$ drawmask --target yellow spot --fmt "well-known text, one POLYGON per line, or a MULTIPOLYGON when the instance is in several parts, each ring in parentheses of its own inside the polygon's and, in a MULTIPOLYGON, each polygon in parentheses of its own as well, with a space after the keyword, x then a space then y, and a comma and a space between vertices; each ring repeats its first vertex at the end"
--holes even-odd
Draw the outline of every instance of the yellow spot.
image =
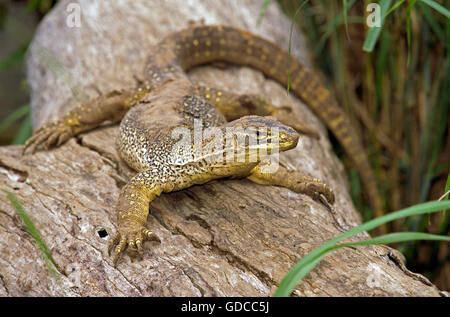
POLYGON ((221 101, 219 100, 221 99, 217 97, 215 100, 217 102, 221 101))
POLYGON ((224 39, 220 39, 219 43, 222 45, 225 45, 226 44, 226 40, 224 39))
POLYGON ((134 95, 133 98, 136 99, 139 97, 136 95, 134 95))
POLYGON ((207 39, 205 43, 207 47, 208 45, 208 47, 211 46, 211 40, 209 39, 207 39))
POLYGON ((146 87, 147 90, 150 90, 151 88, 148 84, 146 87))
POLYGON ((210 94, 206 94, 205 97, 206 99, 210 99, 211 95, 210 97, 210 94))
POLYGON ((208 56, 206 57, 210 56, 210 51, 205 51, 205 56, 208 56))
POLYGON ((199 57, 199 52, 195 52, 194 55, 195 57, 199 57))
POLYGON ((261 55, 261 60, 264 60, 262 61, 266 60, 267 56, 266 58, 266 55, 261 55))
POLYGON ((193 42, 194 47, 195 46, 198 46, 199 45, 199 41, 195 39, 193 42))
POLYGON ((219 90, 217 93, 218 96, 221 96, 222 94, 221 90, 220 92, 219 90))

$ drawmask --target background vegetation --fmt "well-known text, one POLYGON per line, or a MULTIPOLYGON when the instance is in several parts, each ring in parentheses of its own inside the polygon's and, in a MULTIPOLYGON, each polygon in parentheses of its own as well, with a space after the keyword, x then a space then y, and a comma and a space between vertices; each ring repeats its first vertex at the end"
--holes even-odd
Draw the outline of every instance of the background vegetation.
MULTIPOLYGON (((448 56, 450 37, 450 24, 448 16, 430 6, 428 2, 435 2, 448 9, 450 0, 382 0, 378 1, 356 0, 272 0, 277 3, 309 40, 310 50, 318 72, 346 111, 363 139, 375 171, 386 210, 392 211, 439 198, 444 194, 450 167, 450 66, 448 56), (378 2, 390 9, 379 34, 371 34, 365 22, 366 16, 365 8, 369 2, 378 2)), ((48 0, 0 0, 0 39, 2 46, 0 53, 0 145, 23 143, 31 133, 31 126, 28 89, 25 79, 25 56, 28 45, 39 20, 55 5, 56 1, 48 0)), ((397 246, 407 256, 408 269, 424 274, 441 289, 450 290, 450 255, 449 244, 444 242, 415 240, 397 246)), ((387 225, 390 232, 411 231, 449 235, 449 213, 440 212, 395 220, 387 225)), ((364 199, 358 175, 342 152, 338 143, 333 141, 337 152, 348 168, 350 177, 352 197, 365 222, 373 218, 372 211, 364 199)), ((272 1, 261 0, 262 9, 272 1)))

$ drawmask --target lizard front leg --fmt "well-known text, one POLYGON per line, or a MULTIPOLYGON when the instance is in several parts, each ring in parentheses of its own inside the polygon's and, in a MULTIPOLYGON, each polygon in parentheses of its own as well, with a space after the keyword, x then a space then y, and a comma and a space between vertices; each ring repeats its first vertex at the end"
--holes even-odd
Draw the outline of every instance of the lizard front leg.
POLYGON ((252 181, 259 184, 280 186, 285 187, 295 192, 305 194, 316 200, 320 200, 322 194, 329 204, 333 204, 335 200, 334 194, 331 188, 326 184, 317 179, 301 173, 297 171, 290 171, 280 165, 275 172, 264 172, 264 164, 260 164, 251 170, 250 175, 246 177, 252 181))
POLYGON ((265 98, 256 94, 246 94, 240 95, 214 88, 200 86, 197 88, 200 94, 221 112, 225 117, 227 121, 232 121, 247 115, 270 116, 277 118, 280 122, 293 128, 300 134, 305 134, 318 139, 320 135, 312 128, 307 126, 293 116, 291 107, 287 106, 277 107, 265 98))
POLYGON ((149 212, 149 204, 155 197, 160 195, 163 190, 162 186, 151 182, 147 172, 141 172, 134 177, 121 191, 117 205, 118 228, 118 232, 114 238, 110 241, 108 251, 110 255, 113 251, 113 263, 116 265, 121 254, 128 248, 138 252, 142 257, 143 251, 142 243, 146 240, 159 240, 156 234, 149 230, 146 226, 147 219, 149 212))
POLYGON ((127 90, 115 90, 101 96, 92 99, 85 104, 81 104, 67 113, 59 120, 43 126, 35 131, 32 137, 25 142, 24 154, 33 153, 40 147, 47 149, 54 145, 59 146, 71 137, 83 132, 96 128, 103 122, 107 120, 116 121, 122 119, 128 109, 138 103, 140 99, 150 91, 150 86, 127 90))

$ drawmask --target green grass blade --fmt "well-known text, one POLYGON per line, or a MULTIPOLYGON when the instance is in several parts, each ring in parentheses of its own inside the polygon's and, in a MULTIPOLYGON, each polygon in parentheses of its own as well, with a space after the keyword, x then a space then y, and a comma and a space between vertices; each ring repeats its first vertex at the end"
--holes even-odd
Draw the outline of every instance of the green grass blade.
POLYGON ((270 4, 271 0, 264 0, 264 2, 261 7, 257 20, 257 25, 259 25, 260 24, 262 20, 265 15, 265 13, 269 4, 270 4))
POLYGON ((430 7, 434 9, 445 16, 448 19, 450 19, 450 11, 435 1, 431 0, 422 0, 420 1, 426 4, 430 7))
POLYGON ((32 128, 32 123, 31 116, 32 115, 28 114, 22 123, 19 129, 12 142, 12 144, 16 145, 25 143, 27 139, 31 137, 33 129, 32 128))
POLYGON ((21 218, 27 230, 32 237, 39 249, 50 272, 55 279, 59 279, 60 277, 58 272, 56 268, 56 265, 52 257, 50 252, 44 242, 39 232, 33 223, 31 219, 15 195, 4 190, 2 190, 6 193, 7 197, 10 201, 19 217, 21 218))
POLYGON ((343 15, 345 27, 347 39, 349 39, 348 21, 348 1, 346 0, 342 0, 343 4, 343 15))
POLYGON ((327 253, 329 248, 335 246, 336 243, 355 234, 365 231, 371 230, 385 223, 398 219, 406 217, 434 212, 449 208, 450 206, 450 201, 433 201, 409 207, 396 212, 391 213, 382 217, 374 219, 365 223, 346 232, 325 243, 311 252, 300 260, 286 275, 281 282, 274 296, 289 296, 292 291, 298 283, 313 267, 312 263, 318 263, 325 253, 327 253), (306 271, 307 267, 310 269, 306 271))
POLYGON ((376 237, 372 239, 360 241, 349 243, 340 244, 331 248, 332 249, 336 249, 344 247, 351 247, 364 246, 376 244, 384 244, 397 243, 416 240, 424 240, 445 241, 450 242, 450 238, 449 236, 430 234, 426 233, 410 232, 397 232, 376 237))
MULTIPOLYGON (((303 266, 295 275, 296 278, 300 278, 299 281, 311 271, 323 258, 328 253, 346 247, 354 247, 378 244, 386 244, 417 240, 424 240, 445 241, 450 242, 450 237, 425 233, 407 232, 402 232, 398 233, 394 233, 381 236, 372 239, 354 242, 350 243, 346 243, 328 247, 321 252, 317 254, 316 258, 303 266)), ((287 274, 284 278, 291 278, 285 285, 281 285, 273 296, 289 296, 289 295, 298 283, 294 280, 293 275, 291 276, 287 274)))
MULTIPOLYGON (((446 185, 444 190, 444 194, 442 198, 439 199, 443 201, 449 200, 450 183, 450 173, 449 173, 447 178, 446 185)), ((444 213, 448 211, 446 210, 445 210, 444 213)))
MULTIPOLYGON (((304 0, 300 6, 297 9, 292 19, 291 25, 290 28, 289 40, 288 49, 288 53, 289 57, 291 56, 292 38, 293 30, 297 16, 303 7, 310 0, 304 0)), ((290 89, 290 79, 291 75, 290 70, 290 61, 289 59, 288 70, 287 89, 287 93, 289 93, 290 89)))
POLYGON ((386 15, 391 5, 392 1, 393 0, 382 0, 380 1, 381 13, 381 26, 379 27, 373 27, 369 29, 366 39, 363 45, 363 50, 367 52, 372 52, 378 39, 385 21, 386 15))
POLYGON ((29 45, 29 43, 27 43, 22 45, 13 52, 8 56, 2 60, 0 62, 0 71, 4 71, 22 63, 23 61, 29 45))
POLYGON ((417 4, 425 19, 427 21, 431 28, 436 34, 444 45, 448 46, 448 42, 446 41, 445 32, 437 21, 436 19, 431 12, 430 8, 423 3, 423 2, 419 1, 417 4))
POLYGON ((412 0, 409 4, 407 10, 406 28, 407 30, 407 42, 408 48, 407 63, 408 68, 410 64, 411 52, 411 13, 413 8, 417 1, 418 0, 412 0))
MULTIPOLYGON (((335 18, 328 22, 326 26, 325 27, 325 32, 323 33, 314 49, 316 53, 317 54, 322 51, 328 38, 336 31, 338 25, 339 25, 343 22, 344 18, 344 10, 342 10, 335 18)), ((346 4, 348 9, 352 7, 356 0, 352 0, 346 4)))

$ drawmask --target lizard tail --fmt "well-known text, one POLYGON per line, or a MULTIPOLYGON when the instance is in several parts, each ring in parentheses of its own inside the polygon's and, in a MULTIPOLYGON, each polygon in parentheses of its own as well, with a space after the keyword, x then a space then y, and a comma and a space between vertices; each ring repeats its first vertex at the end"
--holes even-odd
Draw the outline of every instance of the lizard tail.
POLYGON ((326 124, 341 144, 352 161, 359 174, 372 207, 376 216, 382 216, 383 212, 382 204, 377 187, 376 179, 361 141, 348 118, 329 91, 321 84, 319 79, 302 65, 297 60, 275 45, 259 37, 247 32, 224 26, 200 26, 179 32, 172 39, 176 54, 176 59, 182 69, 187 70, 198 65, 219 61, 248 66, 262 71, 266 76, 275 80, 286 86, 290 75, 290 89, 309 106, 326 124))

